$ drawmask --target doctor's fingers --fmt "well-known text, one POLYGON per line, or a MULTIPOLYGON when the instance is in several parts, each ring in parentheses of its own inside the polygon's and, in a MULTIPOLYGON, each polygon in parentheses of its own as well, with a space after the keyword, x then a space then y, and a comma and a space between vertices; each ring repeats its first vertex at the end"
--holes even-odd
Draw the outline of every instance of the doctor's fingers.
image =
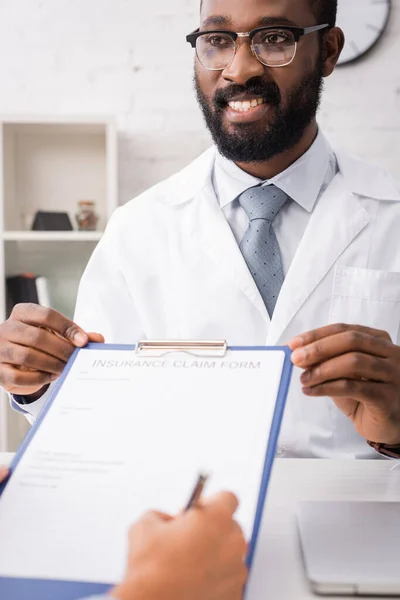
POLYGON ((98 333, 95 333, 89 332, 87 333, 89 342, 104 344, 105 343, 105 339, 103 335, 98 333))
POLYGON ((60 375, 65 367, 65 362, 38 350, 9 342, 7 345, 0 346, 0 364, 6 364, 33 370, 45 372, 51 374, 60 375))
POLYGON ((350 399, 358 403, 376 407, 379 406, 386 415, 388 406, 396 405, 397 410, 399 405, 398 398, 398 391, 395 385, 391 383, 380 383, 369 381, 350 379, 339 379, 334 381, 330 381, 311 387, 304 387, 303 392, 306 396, 313 397, 329 397, 333 399, 350 399))
POLYGON ((400 348, 392 344, 388 335, 387 336, 381 335, 377 336, 368 334, 355 330, 348 330, 316 341, 294 351, 292 355, 292 360, 293 364, 301 368, 308 368, 328 360, 334 357, 351 352, 359 352, 382 358, 389 358, 394 355, 400 360, 400 348))
POLYGON ((44 328, 28 325, 19 321, 11 319, 0 325, 0 338, 1 346, 5 346, 7 352, 11 352, 8 348, 9 344, 16 344, 27 349, 35 349, 66 363, 71 356, 75 348, 72 344, 44 328))
POLYGON ((58 375, 51 374, 40 371, 25 371, 3 363, 0 367, 0 386, 10 393, 15 394, 29 394, 39 390, 47 384, 49 384, 57 379, 58 375), (33 391, 27 391, 29 387, 33 391))
POLYGON ((56 333, 77 347, 82 347, 86 345, 88 341, 88 336, 79 326, 56 310, 35 304, 20 304, 15 306, 9 319, 23 322, 28 325, 32 325, 38 327, 44 327, 56 333))
POLYGON ((397 361, 393 361, 389 359, 372 356, 368 354, 357 352, 352 352, 328 360, 316 366, 305 371, 301 376, 301 382, 304 386, 311 387, 323 383, 343 379, 365 380, 384 383, 394 383, 400 380, 399 375, 397 361))
POLYGON ((368 335, 377 338, 382 338, 391 341, 389 334, 385 331, 358 325, 338 323, 339 324, 333 324, 317 329, 304 333, 292 339, 288 344, 291 349, 294 350, 301 348, 328 337, 343 333, 353 332, 368 335))

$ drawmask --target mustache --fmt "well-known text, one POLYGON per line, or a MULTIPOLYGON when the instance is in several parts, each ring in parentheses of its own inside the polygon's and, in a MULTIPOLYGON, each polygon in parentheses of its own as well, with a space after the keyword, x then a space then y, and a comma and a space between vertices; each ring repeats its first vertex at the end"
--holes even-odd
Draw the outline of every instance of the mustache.
POLYGON ((280 90, 276 83, 272 82, 265 82, 258 79, 248 80, 245 86, 234 84, 216 92, 213 100, 214 104, 217 109, 224 109, 231 100, 240 95, 246 95, 244 94, 259 96, 267 103, 274 106, 279 106, 281 102, 281 95, 280 90))

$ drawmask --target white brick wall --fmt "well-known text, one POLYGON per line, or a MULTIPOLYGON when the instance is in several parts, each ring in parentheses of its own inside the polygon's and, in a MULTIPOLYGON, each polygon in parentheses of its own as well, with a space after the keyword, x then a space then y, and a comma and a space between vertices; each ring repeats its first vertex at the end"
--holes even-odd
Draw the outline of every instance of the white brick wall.
MULTIPOLYGON (((185 35, 197 26, 199 0, 31 0, 0 0, 0 114, 70 115, 75 114, 114 115, 117 119, 120 135, 120 189, 122 202, 178 169, 209 144, 192 90, 192 51, 185 41, 185 35)), ((326 130, 343 145, 390 170, 400 178, 400 0, 394 0, 394 13, 389 33, 379 48, 368 59, 356 66, 342 68, 328 81, 321 121, 326 130)))

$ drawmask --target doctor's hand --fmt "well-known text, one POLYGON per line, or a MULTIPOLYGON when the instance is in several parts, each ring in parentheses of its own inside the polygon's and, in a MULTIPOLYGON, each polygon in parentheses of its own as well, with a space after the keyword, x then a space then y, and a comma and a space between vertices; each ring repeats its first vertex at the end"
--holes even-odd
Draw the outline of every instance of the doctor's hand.
POLYGON ((311 331, 293 339, 288 345, 294 352, 292 356, 293 364, 305 370, 301 377, 304 394, 308 396, 330 396, 341 411, 345 413, 353 422, 358 433, 369 441, 398 447, 400 440, 400 347, 393 344, 388 333, 361 326, 338 324, 311 331))
POLYGON ((100 334, 89 334, 85 332, 77 325, 57 311, 34 304, 20 304, 15 306, 8 320, 0 325, 0 385, 8 392, 16 395, 31 396, 31 400, 36 400, 43 394, 49 384, 59 377, 75 348, 85 346, 89 341, 98 342, 105 341, 100 334))
POLYGON ((122 600, 241 600, 247 575, 244 559, 247 552, 247 545, 240 528, 233 516, 238 506, 235 496, 229 493, 221 493, 212 500, 205 501, 199 506, 175 518, 157 513, 149 513, 131 528, 129 539, 129 557, 125 579, 121 585, 110 593, 113 598, 122 600))

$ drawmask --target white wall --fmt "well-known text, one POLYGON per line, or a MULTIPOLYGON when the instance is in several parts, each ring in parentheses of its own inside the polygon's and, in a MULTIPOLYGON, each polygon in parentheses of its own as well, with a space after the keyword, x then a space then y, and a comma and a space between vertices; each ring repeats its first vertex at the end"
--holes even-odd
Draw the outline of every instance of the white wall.
MULTIPOLYGON (((192 90, 192 51, 185 41, 185 35, 198 25, 198 0, 0 0, 0 114, 110 114, 116 116, 120 133, 120 189, 122 202, 178 169, 207 146, 208 140, 192 90)), ((390 170, 400 178, 400 0, 394 0, 394 12, 389 33, 380 46, 368 59, 356 66, 343 68, 329 81, 320 120, 329 133, 345 146, 390 170)))

